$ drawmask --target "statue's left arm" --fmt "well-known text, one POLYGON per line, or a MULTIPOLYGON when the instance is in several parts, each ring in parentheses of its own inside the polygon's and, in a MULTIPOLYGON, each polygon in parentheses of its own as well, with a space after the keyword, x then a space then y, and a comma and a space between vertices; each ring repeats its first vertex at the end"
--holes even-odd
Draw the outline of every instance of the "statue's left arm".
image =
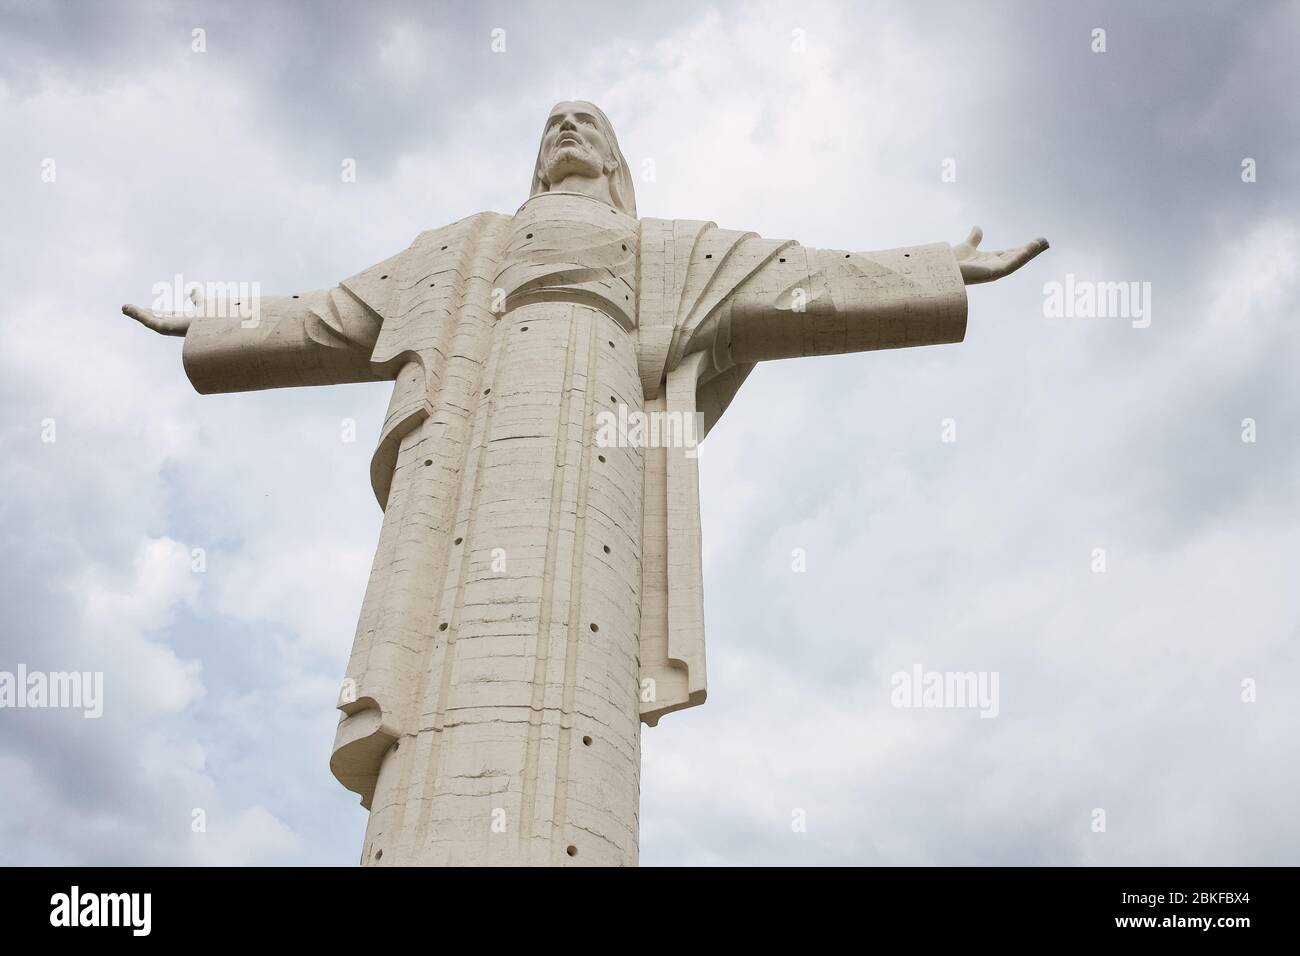
MULTIPOLYGON (((724 412, 755 363, 766 360, 957 342, 965 336, 967 284, 994 280, 1021 266, 1048 246, 1043 239, 999 253, 979 253, 979 229, 954 247, 944 243, 870 253, 812 249, 790 242, 763 239, 753 233, 724 230, 704 221, 642 219, 637 320, 637 359, 646 408, 700 424, 693 440, 701 440, 724 412)), ((657 695, 641 704, 642 719, 652 725, 667 712, 702 703, 706 694, 698 476, 694 443, 666 443, 645 452, 643 623, 640 648, 642 680, 652 680, 657 695)))
POLYGON ((1036 240, 1015 249, 987 253, 978 251, 981 234, 977 226, 966 240, 954 246, 942 243, 864 253, 809 248, 788 243, 775 250, 737 286, 729 301, 696 331, 693 347, 712 347, 718 367, 748 364, 765 360, 961 342, 965 335, 967 309, 965 285, 991 281, 1015 270, 1048 247, 1045 240, 1036 240))

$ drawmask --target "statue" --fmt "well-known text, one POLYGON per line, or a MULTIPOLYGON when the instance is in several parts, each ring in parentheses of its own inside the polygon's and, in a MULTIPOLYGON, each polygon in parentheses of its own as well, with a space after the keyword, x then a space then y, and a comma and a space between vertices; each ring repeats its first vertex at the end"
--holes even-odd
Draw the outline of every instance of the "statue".
POLYGON ((384 519, 340 700, 331 771, 370 810, 363 864, 633 865, 638 859, 640 724, 704 702, 706 692, 697 462, 689 442, 596 441, 597 425, 611 415, 672 416, 713 427, 757 361, 963 341, 967 285, 1006 276, 1048 247, 1041 239, 1004 252, 980 252, 978 226, 966 240, 868 253, 818 249, 691 220, 637 219, 631 173, 605 114, 588 102, 565 102, 552 109, 543 132, 529 198, 514 216, 485 212, 419 235, 406 250, 326 290, 259 300, 257 317, 156 312, 129 305, 122 311, 158 333, 184 336, 183 367, 200 394, 391 379, 395 385, 369 473, 384 519))

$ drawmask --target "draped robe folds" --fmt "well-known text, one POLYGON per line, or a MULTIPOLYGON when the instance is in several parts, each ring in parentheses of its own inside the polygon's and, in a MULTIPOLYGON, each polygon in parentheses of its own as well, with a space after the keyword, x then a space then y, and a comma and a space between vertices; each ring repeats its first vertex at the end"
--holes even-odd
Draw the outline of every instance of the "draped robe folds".
POLYGON ((331 770, 371 810, 363 863, 636 863, 640 726, 706 698, 698 467, 689 447, 607 448, 596 444, 598 414, 637 411, 701 416, 707 434, 757 361, 962 341, 966 319, 965 288, 951 248, 944 243, 870 253, 814 249, 696 221, 638 219, 576 193, 541 193, 512 217, 486 212, 420 235, 408 249, 329 290, 261 301, 258 323, 205 317, 192 323, 183 348, 186 372, 200 393, 378 380, 396 383, 371 466, 372 488, 386 514, 344 682, 331 770))

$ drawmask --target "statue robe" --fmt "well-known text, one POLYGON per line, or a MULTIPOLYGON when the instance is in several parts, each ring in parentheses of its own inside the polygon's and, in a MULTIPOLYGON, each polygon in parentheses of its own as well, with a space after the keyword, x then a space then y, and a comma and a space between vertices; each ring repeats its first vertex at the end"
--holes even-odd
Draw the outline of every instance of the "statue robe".
POLYGON ((695 221, 637 220, 584 195, 542 192, 511 217, 487 212, 420 235, 408 249, 326 291, 263 301, 255 328, 237 319, 202 319, 192 324, 183 348, 186 371, 200 393, 391 379, 396 383, 371 466, 371 486, 386 514, 341 697, 332 771, 371 811, 364 863, 636 863, 640 723, 704 701, 706 692, 697 462, 690 447, 604 448, 595 441, 599 415, 640 411, 703 419, 705 432, 716 423, 756 361, 962 341, 966 317, 965 288, 949 245, 938 244, 864 254, 809 248, 695 221))

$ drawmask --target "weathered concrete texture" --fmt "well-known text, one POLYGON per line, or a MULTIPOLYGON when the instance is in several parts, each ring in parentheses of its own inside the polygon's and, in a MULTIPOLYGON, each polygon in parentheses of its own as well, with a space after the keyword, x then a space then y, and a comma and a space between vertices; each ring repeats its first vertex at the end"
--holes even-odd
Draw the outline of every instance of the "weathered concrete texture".
POLYGON ((210 316, 192 321, 126 308, 139 321, 166 334, 185 333, 184 366, 198 391, 212 392, 391 379, 395 387, 370 470, 384 521, 339 706, 342 713, 330 767, 370 810, 364 864, 631 865, 637 861, 640 725, 706 699, 698 471, 691 446, 598 442, 599 418, 648 412, 703 417, 705 431, 717 422, 753 365, 761 360, 961 341, 966 327, 965 283, 1003 275, 1038 251, 1033 244, 1011 253, 977 254, 973 240, 866 254, 814 249, 693 221, 637 220, 631 174, 603 114, 588 103, 558 105, 546 124, 529 201, 512 217, 487 212, 420 235, 407 250, 323 292, 263 301, 258 324, 210 316))
MULTIPOLYGON (((632 336, 597 308, 569 303, 532 303, 513 309, 499 325, 476 389, 483 398, 467 428, 465 464, 443 474, 459 501, 453 523, 435 531, 446 560, 433 572, 442 582, 428 597, 437 610, 415 646, 423 649, 413 703, 393 747, 382 757, 365 854, 397 863, 562 862, 635 863, 639 752, 637 632, 639 623, 641 450, 593 447, 593 417, 614 395, 640 404, 632 336)), ((410 435, 398 462, 417 478, 443 442, 440 429, 431 419, 410 435)), ((407 486, 399 507, 419 513, 428 497, 407 486)), ((376 650, 356 665, 363 680, 376 650)), ((392 578, 391 565, 378 565, 379 576, 392 578)), ((376 601, 391 605, 390 593, 377 593, 376 601)), ((383 647, 387 632, 369 636, 383 647)))

